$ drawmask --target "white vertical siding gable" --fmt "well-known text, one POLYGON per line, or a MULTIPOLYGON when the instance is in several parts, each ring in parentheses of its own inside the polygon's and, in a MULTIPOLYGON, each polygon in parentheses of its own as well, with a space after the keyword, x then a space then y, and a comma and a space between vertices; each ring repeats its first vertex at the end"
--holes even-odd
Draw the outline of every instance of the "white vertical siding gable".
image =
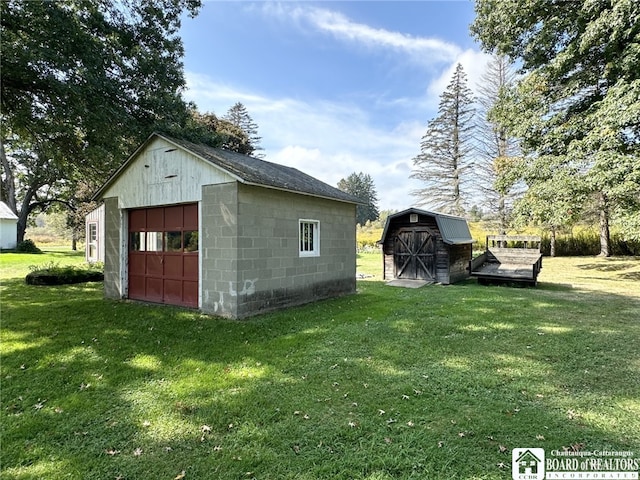
POLYGON ((218 167, 195 156, 191 153, 161 138, 154 138, 134 159, 102 195, 103 198, 112 197, 119 197, 119 208, 123 209, 191 202, 200 202, 202 185, 218 184, 231 182, 236 180, 218 167))

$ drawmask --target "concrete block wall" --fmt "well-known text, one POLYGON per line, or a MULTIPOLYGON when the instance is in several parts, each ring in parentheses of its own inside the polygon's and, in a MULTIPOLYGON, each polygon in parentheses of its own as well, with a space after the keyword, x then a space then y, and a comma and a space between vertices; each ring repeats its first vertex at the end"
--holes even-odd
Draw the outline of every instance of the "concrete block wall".
POLYGON ((105 250, 104 267, 104 295, 106 298, 119 299, 125 295, 123 288, 121 276, 122 259, 121 248, 121 233, 126 234, 126 232, 121 232, 122 224, 121 212, 118 207, 118 199, 114 197, 104 199, 105 214, 104 223, 104 246, 105 250))
POLYGON ((237 287, 238 251, 237 233, 238 229, 238 184, 234 182, 221 184, 203 186, 200 223, 201 239, 201 256, 202 266, 200 279, 202 295, 201 310, 207 313, 233 318, 237 318, 237 296, 234 291, 237 287))
POLYGON ((238 202, 238 277, 237 281, 238 305, 237 316, 242 317, 265 311, 355 292, 356 255, 355 250, 355 205, 277 190, 239 184, 238 202), (320 257, 299 257, 299 222, 300 218, 320 221, 320 257))

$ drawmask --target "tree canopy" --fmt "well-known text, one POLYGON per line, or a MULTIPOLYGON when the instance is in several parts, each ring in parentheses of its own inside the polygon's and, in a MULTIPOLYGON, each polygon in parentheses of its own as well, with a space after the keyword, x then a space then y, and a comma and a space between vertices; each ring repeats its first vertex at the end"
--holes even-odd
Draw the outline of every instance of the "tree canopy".
POLYGON ((378 208, 378 201, 377 194, 372 177, 368 174, 354 172, 345 179, 341 179, 338 183, 338 188, 343 191, 351 194, 362 200, 363 205, 358 205, 356 209, 356 223, 360 225, 364 225, 369 221, 373 221, 377 220, 380 214, 378 208))
POLYGON ((258 152, 263 149, 260 146, 261 137, 258 134, 258 127, 248 112, 245 106, 242 103, 238 102, 233 105, 223 117, 222 119, 243 132, 248 141, 242 152, 260 158, 264 158, 264 154, 258 152))
MULTIPOLYGON (((495 0, 476 0, 477 18, 470 29, 488 51, 495 51, 521 62, 523 77, 498 110, 502 120, 521 141, 525 156, 519 174, 520 178, 527 178, 531 187, 550 191, 555 189, 561 197, 575 189, 586 192, 583 202, 597 202, 601 217, 602 254, 608 254, 608 219, 613 218, 629 238, 640 238, 640 6, 636 0, 613 0, 609 2, 533 0, 526 2, 495 0), (536 171, 554 170, 563 173, 551 176, 535 175, 536 171)), ((568 206, 558 200, 560 210, 553 213, 556 217, 568 206)))
POLYGON ((200 7, 200 0, 155 0, 108 2, 97 0, 70 0, 51 2, 13 0, 0 2, 2 55, 1 60, 1 104, 0 157, 2 168, 1 196, 18 216, 18 241, 22 240, 28 216, 32 211, 46 209, 57 201, 72 206, 79 183, 89 184, 88 191, 102 183, 130 151, 154 130, 175 130, 185 124, 189 115, 188 108, 181 96, 184 80, 182 62, 183 48, 178 33, 183 13, 196 15, 200 7))

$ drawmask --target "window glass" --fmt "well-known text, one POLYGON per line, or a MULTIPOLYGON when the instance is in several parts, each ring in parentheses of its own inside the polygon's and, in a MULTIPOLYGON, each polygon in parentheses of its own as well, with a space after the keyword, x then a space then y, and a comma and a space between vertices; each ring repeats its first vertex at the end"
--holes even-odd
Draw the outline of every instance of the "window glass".
POLYGON ((131 232, 130 235, 130 247, 129 247, 131 251, 145 251, 145 234, 142 232, 131 232))
POLYGON ((182 245, 181 241, 182 239, 182 235, 180 231, 171 231, 169 232, 165 232, 165 251, 170 252, 180 252, 182 249, 182 245))
POLYGON ((187 252, 198 252, 198 231, 184 231, 184 250, 187 252))
POLYGON ((299 220, 299 250, 300 256, 317 256, 320 254, 319 245, 319 222, 314 220, 299 220))
POLYGON ((163 232, 146 232, 146 251, 162 251, 163 247, 163 232))
POLYGON ((95 223, 90 223, 89 226, 89 241, 92 242, 96 242, 97 240, 97 224, 95 223))

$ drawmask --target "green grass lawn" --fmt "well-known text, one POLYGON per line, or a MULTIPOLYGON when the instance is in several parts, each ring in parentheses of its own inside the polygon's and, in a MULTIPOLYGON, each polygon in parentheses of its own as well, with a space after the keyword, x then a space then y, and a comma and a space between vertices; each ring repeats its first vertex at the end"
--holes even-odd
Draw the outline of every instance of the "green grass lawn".
POLYGON ((52 252, 41 255, 0 254, 1 373, 1 479, 32 479, 224 479, 511 479, 511 449, 518 447, 567 448, 634 451, 640 459, 640 260, 631 258, 545 258, 538 288, 479 286, 472 280, 453 286, 432 285, 416 290, 388 287, 380 281, 381 257, 371 254, 358 256, 358 271, 374 276, 358 282, 358 294, 240 321, 221 320, 184 309, 103 300, 101 283, 46 287, 24 284, 28 266, 53 261, 82 263, 83 256, 52 252))

